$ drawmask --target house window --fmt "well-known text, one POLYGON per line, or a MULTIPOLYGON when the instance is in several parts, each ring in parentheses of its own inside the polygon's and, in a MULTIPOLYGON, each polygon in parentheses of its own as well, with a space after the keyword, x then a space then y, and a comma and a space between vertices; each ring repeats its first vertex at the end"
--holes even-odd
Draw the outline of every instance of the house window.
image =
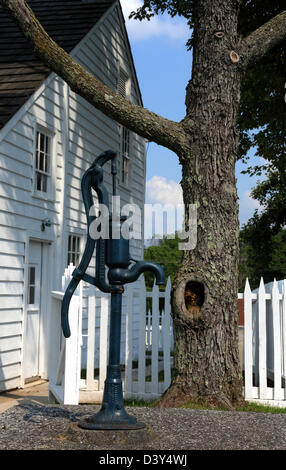
POLYGON ((79 236, 70 234, 68 240, 68 248, 67 265, 72 264, 76 267, 79 263, 80 259, 80 241, 81 237, 79 236))
POLYGON ((31 266, 29 267, 28 278, 28 304, 30 305, 34 305, 35 303, 35 290, 36 286, 35 271, 35 266, 31 266))
POLYGON ((51 135, 46 133, 42 131, 37 131, 36 136, 36 144, 35 167, 35 190, 41 194, 46 195, 49 191, 49 184, 51 165, 51 157, 52 139, 51 135))
POLYGON ((121 141, 121 157, 120 180, 121 184, 128 186, 129 185, 130 175, 130 132, 127 128, 123 127, 122 126, 121 141))

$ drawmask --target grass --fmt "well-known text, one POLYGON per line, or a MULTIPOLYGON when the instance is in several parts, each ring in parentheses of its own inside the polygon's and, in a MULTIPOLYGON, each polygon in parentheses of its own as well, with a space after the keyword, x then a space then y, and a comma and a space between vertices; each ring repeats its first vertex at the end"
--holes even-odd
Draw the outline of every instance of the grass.
POLYGON ((149 401, 141 399, 142 400, 130 398, 128 399, 124 399, 124 404, 125 406, 136 407, 155 407, 158 401, 157 399, 155 400, 151 400, 149 401))
POLYGON ((237 407, 237 411, 259 412, 265 413, 282 414, 286 414, 286 408, 272 406, 270 405, 263 405, 256 403, 247 402, 247 404, 243 407, 237 407))
MULTIPOLYGON (((269 405, 264 405, 252 402, 247 402, 241 406, 237 406, 234 411, 243 412, 269 413, 276 414, 286 414, 286 408, 277 407, 269 405)), ((148 401, 135 399, 124 399, 124 406, 139 407, 155 407, 159 401, 158 399, 152 401, 148 401)), ((197 401, 186 401, 180 408, 186 409, 209 410, 213 410, 214 408, 207 407, 203 402, 197 401)), ((216 407, 215 410, 220 411, 230 411, 223 407, 216 407)))
MULTIPOLYGON (((237 405, 233 411, 246 412, 266 413, 279 414, 286 414, 286 408, 277 407, 269 405, 265 405, 252 402, 246 402, 242 405, 237 405)), ((212 409, 214 408, 207 407, 203 402, 197 401, 198 402, 190 401, 186 401, 182 407, 183 408, 206 410, 208 409, 212 409)), ((220 406, 222 407, 216 407, 215 409, 221 411, 230 411, 226 407, 220 406)))

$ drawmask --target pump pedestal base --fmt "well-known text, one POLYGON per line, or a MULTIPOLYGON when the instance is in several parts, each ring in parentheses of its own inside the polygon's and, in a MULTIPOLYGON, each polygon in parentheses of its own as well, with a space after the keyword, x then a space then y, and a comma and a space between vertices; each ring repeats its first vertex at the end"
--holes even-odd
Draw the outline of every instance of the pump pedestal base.
POLYGON ((70 423, 66 431, 67 439, 75 443, 79 443, 81 447, 85 443, 91 446, 95 449, 109 448, 110 449, 142 449, 144 445, 151 442, 154 443, 158 436, 154 434, 152 427, 148 426, 140 429, 123 429, 119 430, 115 429, 87 429, 79 427, 77 423, 70 423))
POLYGON ((138 423, 136 417, 128 414, 124 407, 121 376, 120 365, 109 365, 107 368, 107 376, 105 382, 104 392, 102 406, 99 412, 78 423, 78 426, 85 429, 96 430, 128 430, 141 429, 145 427, 145 423, 138 423))
POLYGON ((92 416, 91 418, 87 418, 87 419, 78 423, 78 426, 83 429, 94 430, 127 430, 125 431, 131 430, 135 430, 147 428, 145 424, 141 422, 137 422, 133 424, 123 423, 96 423, 98 422, 92 420, 92 416))

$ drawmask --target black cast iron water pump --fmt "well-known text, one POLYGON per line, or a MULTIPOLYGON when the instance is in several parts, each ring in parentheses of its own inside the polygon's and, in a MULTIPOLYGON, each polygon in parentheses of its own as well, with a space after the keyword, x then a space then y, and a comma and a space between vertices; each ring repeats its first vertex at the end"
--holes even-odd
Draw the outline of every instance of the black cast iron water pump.
POLYGON ((96 192, 99 203, 109 208, 109 200, 107 191, 103 184, 103 165, 111 159, 111 170, 113 181, 113 195, 116 196, 116 176, 117 172, 116 157, 116 152, 108 150, 97 157, 82 178, 81 187, 87 220, 87 237, 85 249, 80 263, 73 273, 73 277, 66 289, 62 304, 61 319, 63 333, 65 337, 70 337, 70 331, 68 317, 68 311, 71 298, 80 281, 83 280, 95 286, 104 292, 111 293, 109 356, 102 406, 99 412, 79 423, 82 428, 99 430, 118 429, 136 429, 144 427, 144 423, 139 423, 134 416, 129 415, 124 408, 120 364, 121 311, 122 307, 122 295, 124 291, 124 284, 136 281, 142 272, 149 271, 154 273, 157 286, 165 283, 164 268, 150 261, 141 261, 135 262, 131 259, 129 251, 129 239, 121 236, 121 229, 119 238, 112 238, 113 229, 119 230, 126 217, 120 217, 114 220, 110 219, 109 224, 111 229, 109 239, 91 237, 90 226, 97 216, 90 212, 93 205, 92 189, 96 192), (96 265, 94 277, 86 273, 88 266, 96 247, 96 265), (108 268, 106 280, 106 267, 108 268))

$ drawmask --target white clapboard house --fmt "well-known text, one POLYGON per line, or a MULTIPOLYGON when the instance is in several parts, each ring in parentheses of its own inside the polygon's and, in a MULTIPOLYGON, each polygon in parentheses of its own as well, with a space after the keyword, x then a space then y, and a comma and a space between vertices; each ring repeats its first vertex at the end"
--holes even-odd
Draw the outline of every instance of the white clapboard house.
MULTIPOLYGON (((145 143, 143 139, 106 117, 70 90, 67 85, 37 58, 17 27, 0 7, 0 14, 0 386, 1 391, 23 386, 33 378, 48 378, 49 347, 50 343, 49 333, 55 312, 51 311, 51 290, 60 289, 62 274, 69 263, 77 264, 85 244, 86 220, 80 187, 81 177, 96 156, 109 148, 118 152, 118 186, 122 204, 135 203, 143 208, 145 191, 145 143)), ((135 103, 143 106, 121 7, 118 0, 89 1, 79 0, 29 0, 29 4, 50 35, 89 71, 113 89, 117 90, 135 103)), ((139 240, 131 240, 131 254, 133 258, 143 259, 143 243, 139 240)), ((106 164, 105 180, 111 192, 110 164, 106 164)))

